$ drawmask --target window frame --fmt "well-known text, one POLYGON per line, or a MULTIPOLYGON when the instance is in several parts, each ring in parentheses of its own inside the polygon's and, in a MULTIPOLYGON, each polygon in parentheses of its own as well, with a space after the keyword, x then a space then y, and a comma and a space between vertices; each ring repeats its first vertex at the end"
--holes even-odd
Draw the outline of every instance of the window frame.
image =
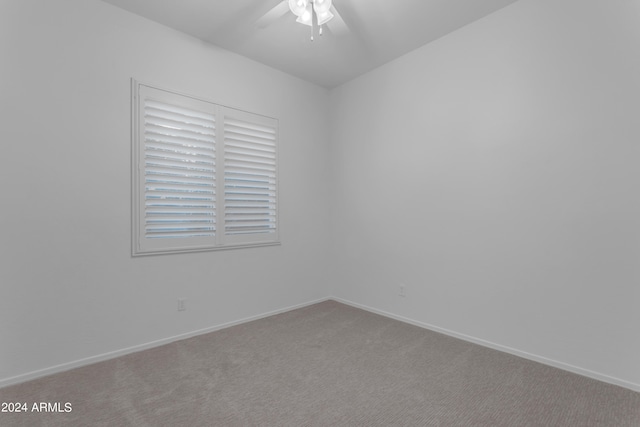
POLYGON ((208 100, 176 92, 131 79, 131 111, 132 115, 131 138, 132 232, 132 257, 166 254, 210 251, 280 245, 279 204, 279 175, 278 171, 280 142, 279 137, 279 121, 272 117, 214 103, 208 100), (162 102, 177 102, 180 107, 193 108, 198 112, 204 107, 206 112, 214 114, 215 118, 215 219, 215 235, 209 238, 199 237, 181 237, 177 239, 151 239, 145 237, 146 188, 144 155, 146 144, 144 118, 144 101, 151 93, 162 98, 162 102), (265 233, 258 232, 240 235, 227 234, 225 224, 226 196, 225 175, 225 125, 228 117, 249 121, 257 126, 269 126, 273 131, 273 191, 275 199, 270 204, 271 217, 269 231, 265 233))

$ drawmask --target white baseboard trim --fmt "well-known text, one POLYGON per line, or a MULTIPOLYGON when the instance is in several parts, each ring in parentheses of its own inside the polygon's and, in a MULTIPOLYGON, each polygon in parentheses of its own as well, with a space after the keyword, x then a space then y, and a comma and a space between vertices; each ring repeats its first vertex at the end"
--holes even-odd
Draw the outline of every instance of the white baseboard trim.
POLYGON ((636 392, 640 392, 640 384, 627 381, 558 361, 505 346, 467 335, 456 332, 433 325, 414 320, 360 304, 351 301, 336 297, 332 297, 328 299, 357 308, 429 330, 436 332, 486 347, 537 362, 560 369, 597 380, 629 389, 636 392))
POLYGON ((115 358, 129 354, 161 346, 177 341, 212 332, 279 314, 302 308, 323 302, 331 299, 327 297, 319 299, 245 318, 198 330, 143 344, 130 347, 58 365, 43 369, 34 371, 0 380, 0 388, 6 387, 80 367, 115 358))

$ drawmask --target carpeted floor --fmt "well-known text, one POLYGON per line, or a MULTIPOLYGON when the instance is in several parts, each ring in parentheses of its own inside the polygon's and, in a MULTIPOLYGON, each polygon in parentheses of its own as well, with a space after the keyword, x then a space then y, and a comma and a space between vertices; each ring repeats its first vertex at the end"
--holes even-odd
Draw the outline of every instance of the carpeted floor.
POLYGON ((604 383, 459 340, 334 302, 328 301, 301 309, 10 387, 0 390, 0 402, 27 402, 31 411, 33 402, 59 402, 63 411, 68 401, 72 412, 0 414, 0 426, 582 426, 640 426, 640 393, 604 383))

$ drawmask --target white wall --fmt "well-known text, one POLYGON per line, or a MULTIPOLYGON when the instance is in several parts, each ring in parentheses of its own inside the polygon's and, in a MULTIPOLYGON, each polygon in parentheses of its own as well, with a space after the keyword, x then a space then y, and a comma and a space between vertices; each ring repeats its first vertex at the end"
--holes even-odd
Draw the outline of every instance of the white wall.
POLYGON ((0 201, 0 385, 27 378, 30 373, 284 308, 326 297, 327 225, 327 91, 323 89, 94 0, 0 0, 0 142, 0 181, 3 185, 0 201), (227 105, 279 118, 281 135, 280 181, 281 246, 190 254, 132 258, 130 228, 130 82, 132 78, 227 105), (186 312, 177 312, 177 297, 188 297, 186 312))
POLYGON ((636 0, 522 0, 331 92, 333 200, 332 205, 334 270, 333 294, 344 300, 460 334, 548 362, 640 390, 640 190, 640 3, 636 0), (407 286, 406 298, 397 296, 400 282, 407 286))

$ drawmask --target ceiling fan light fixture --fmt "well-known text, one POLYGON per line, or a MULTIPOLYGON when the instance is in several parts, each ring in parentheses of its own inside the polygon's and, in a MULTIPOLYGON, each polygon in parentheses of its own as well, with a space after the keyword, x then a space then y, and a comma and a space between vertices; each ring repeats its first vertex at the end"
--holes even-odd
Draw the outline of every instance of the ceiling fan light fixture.
POLYGON ((301 17, 310 6, 310 1, 308 0, 289 0, 289 7, 292 13, 294 13, 296 16, 301 17))
POLYGON ((324 13, 328 13, 330 11, 332 4, 332 0, 315 0, 313 1, 313 5, 315 12, 319 15, 320 15, 324 13))
POLYGON ((296 21, 297 22, 308 26, 312 26, 313 24, 313 12, 312 8, 311 3, 308 3, 305 9, 301 14, 296 21))
POLYGON ((321 26, 331 20, 334 16, 331 12, 327 11, 322 13, 317 13, 318 25, 321 26))
POLYGON ((317 25, 319 34, 322 35, 322 26, 334 18, 334 14, 331 12, 332 4, 332 0, 288 0, 288 6, 292 13, 297 16, 296 22, 303 24, 312 28, 312 33, 311 40, 313 41, 317 25))

